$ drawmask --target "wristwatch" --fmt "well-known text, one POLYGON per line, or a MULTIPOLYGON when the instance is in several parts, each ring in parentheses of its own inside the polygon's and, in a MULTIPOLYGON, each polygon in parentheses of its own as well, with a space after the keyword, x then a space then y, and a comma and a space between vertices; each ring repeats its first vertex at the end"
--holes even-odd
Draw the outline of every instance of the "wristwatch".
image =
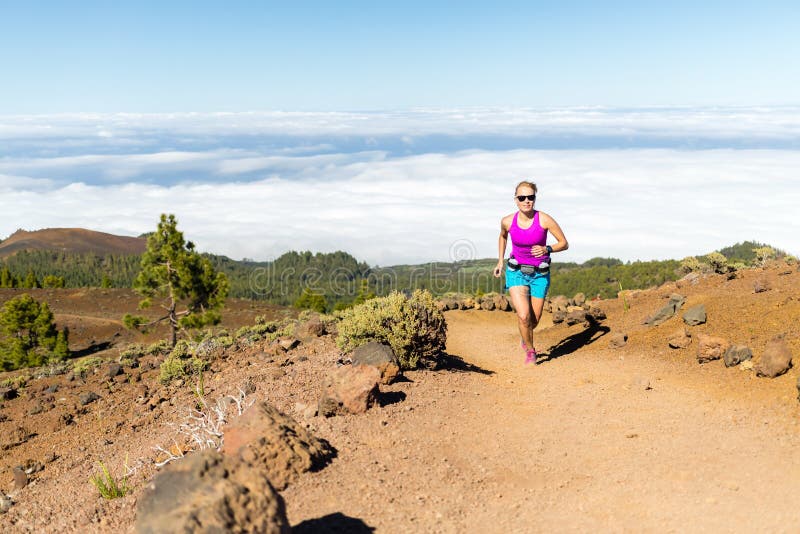
POLYGON ((546 245, 547 254, 550 255, 553 251, 552 247, 550 245, 546 245))

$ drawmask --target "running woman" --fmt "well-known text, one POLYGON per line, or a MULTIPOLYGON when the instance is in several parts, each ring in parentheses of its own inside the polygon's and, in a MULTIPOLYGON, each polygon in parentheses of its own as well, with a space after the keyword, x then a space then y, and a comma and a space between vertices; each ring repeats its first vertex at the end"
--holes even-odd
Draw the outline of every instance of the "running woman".
POLYGON ((503 269, 506 246, 510 234, 512 245, 512 249, 508 264, 505 269, 506 287, 509 292, 512 304, 517 314, 522 349, 526 352, 525 364, 536 363, 537 355, 533 340, 533 331, 540 321, 545 299, 550 283, 550 255, 555 252, 567 250, 569 245, 559 225, 550 215, 534 209, 537 191, 537 187, 533 182, 522 181, 515 188, 515 200, 518 211, 502 218, 498 245, 499 259, 493 273, 495 277, 500 277, 503 269), (557 240, 552 246, 547 244, 548 232, 557 240))

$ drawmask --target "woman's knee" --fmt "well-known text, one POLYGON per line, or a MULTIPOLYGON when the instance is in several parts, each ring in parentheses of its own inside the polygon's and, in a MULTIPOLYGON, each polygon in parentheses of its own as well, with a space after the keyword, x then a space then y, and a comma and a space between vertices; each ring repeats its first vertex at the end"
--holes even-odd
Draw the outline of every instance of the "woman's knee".
POLYGON ((524 326, 530 326, 535 320, 532 314, 523 312, 517 314, 518 316, 519 323, 524 326))

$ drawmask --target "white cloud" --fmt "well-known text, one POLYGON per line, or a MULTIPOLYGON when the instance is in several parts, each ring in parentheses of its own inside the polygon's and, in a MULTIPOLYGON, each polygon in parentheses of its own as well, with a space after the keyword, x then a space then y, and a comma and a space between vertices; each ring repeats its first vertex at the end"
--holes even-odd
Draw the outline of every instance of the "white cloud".
POLYGON ((438 134, 448 135, 573 136, 606 136, 614 138, 639 137, 685 139, 689 137, 729 139, 796 141, 800 131, 800 107, 735 107, 619 109, 602 107, 543 109, 528 108, 430 109, 390 112, 289 112, 177 113, 144 114, 116 113, 101 114, 89 113, 46 115, 0 115, 0 139, 54 139, 102 138, 110 142, 124 142, 129 139, 165 135, 180 137, 193 135, 218 137, 246 135, 353 137, 360 136, 367 142, 374 142, 376 136, 396 136, 404 142, 411 142, 416 136, 438 134))
MULTIPOLYGON (((715 150, 693 151, 632 149, 628 150, 478 151, 396 157, 332 157, 313 164, 314 174, 305 171, 302 158, 295 161, 297 168, 269 173, 259 181, 209 184, 186 183, 168 186, 138 183, 91 185, 76 183, 46 190, 10 180, 11 189, 0 198, 0 235, 8 235, 19 227, 30 229, 49 227, 83 227, 131 236, 154 229, 160 212, 175 213, 186 236, 204 250, 240 258, 269 259, 291 249, 319 251, 345 250, 375 265, 451 259, 451 253, 461 256, 471 242, 478 257, 495 256, 499 219, 514 210, 513 187, 522 178, 533 178, 541 188, 537 206, 557 218, 570 241, 572 248, 558 259, 581 261, 598 255, 630 259, 683 258, 749 239, 763 241, 798 254, 800 246, 793 219, 800 176, 800 152, 785 150, 715 150)), ((230 155, 212 155, 209 159, 217 166, 230 155)), ((177 158, 180 164, 197 160, 177 158)))

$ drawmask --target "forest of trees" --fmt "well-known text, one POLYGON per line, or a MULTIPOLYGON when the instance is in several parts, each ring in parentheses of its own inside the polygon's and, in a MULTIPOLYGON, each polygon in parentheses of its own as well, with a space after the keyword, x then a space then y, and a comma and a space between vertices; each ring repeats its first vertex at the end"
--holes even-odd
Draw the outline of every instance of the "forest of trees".
MULTIPOLYGON (((395 290, 408 291, 427 289, 436 295, 452 292, 475 294, 503 291, 502 280, 492 277, 495 259, 473 260, 451 263, 434 262, 418 265, 402 265, 372 268, 345 252, 319 253, 291 251, 270 262, 236 261, 224 256, 202 254, 216 270, 226 275, 230 285, 229 296, 259 300, 281 305, 296 305, 329 311, 349 305, 368 294, 383 296, 395 290)), ((102 287, 131 287, 140 271, 141 255, 102 255, 44 251, 24 251, 0 261, 0 287, 102 287), (30 285, 34 279, 37 285, 30 285)), ((571 295, 581 291, 588 296, 615 297, 621 288, 627 290, 651 287, 682 276, 680 260, 623 262, 615 258, 593 258, 581 264, 554 262, 551 293, 571 295)), ((751 265, 757 262, 755 250, 767 245, 747 241, 719 250, 731 263, 751 265)), ((781 251, 776 251, 778 257, 786 254, 781 251)), ((701 255, 697 261, 705 261, 701 255)))

